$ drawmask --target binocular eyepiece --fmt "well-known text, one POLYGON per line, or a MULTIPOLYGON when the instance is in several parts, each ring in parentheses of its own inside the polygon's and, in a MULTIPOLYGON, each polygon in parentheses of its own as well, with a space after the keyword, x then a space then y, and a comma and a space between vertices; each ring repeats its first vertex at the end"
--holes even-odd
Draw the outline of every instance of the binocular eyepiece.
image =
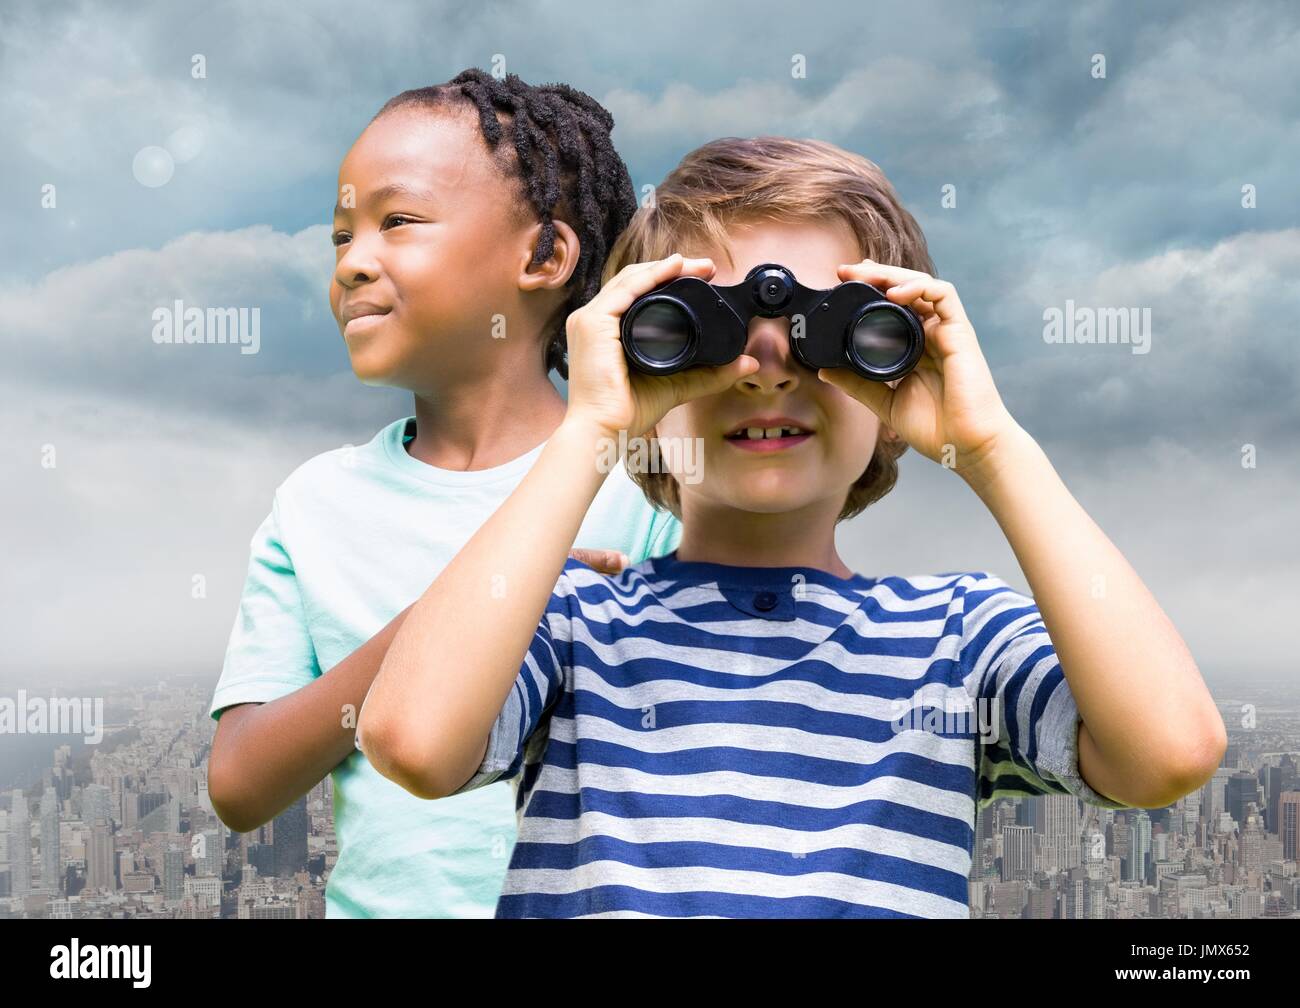
POLYGON ((791 320, 790 339, 793 356, 808 369, 848 367, 864 378, 887 382, 904 376, 914 368, 925 348, 921 321, 911 309, 890 302, 877 287, 853 280, 820 291, 801 285, 788 268, 768 262, 752 268, 743 281, 733 286, 714 286, 697 277, 682 276, 636 299, 621 320, 621 336, 626 358, 641 373, 667 375, 696 366, 717 366, 731 362, 745 350, 749 321, 754 317, 787 317, 791 320))

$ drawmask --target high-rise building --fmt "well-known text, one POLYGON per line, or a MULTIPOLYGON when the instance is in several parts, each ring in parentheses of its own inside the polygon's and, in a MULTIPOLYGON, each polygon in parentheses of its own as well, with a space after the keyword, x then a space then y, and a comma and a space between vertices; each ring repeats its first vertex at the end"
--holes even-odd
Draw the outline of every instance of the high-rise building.
POLYGON ((164 854, 163 893, 165 900, 180 900, 184 895, 184 851, 172 845, 164 854))
POLYGON ((1088 878, 1085 884, 1084 895, 1084 919, 1104 920, 1106 916, 1106 881, 1101 878, 1088 878))
POLYGON ((1279 839, 1282 841, 1283 859, 1293 861, 1300 860, 1300 790, 1281 792, 1278 807, 1279 839))
POLYGON ((1117 815, 1111 825, 1110 848, 1114 855, 1124 860, 1129 860, 1131 853, 1132 818, 1132 810, 1126 810, 1123 814, 1117 815))
POLYGON ((146 835, 157 833, 173 834, 180 832, 177 802, 169 800, 151 811, 148 815, 142 816, 136 824, 136 828, 146 835))
POLYGON ((26 796, 21 788, 16 788, 11 791, 9 822, 10 889, 13 896, 20 897, 28 895, 31 891, 31 837, 29 816, 26 796))
POLYGON ((1202 788, 1203 795, 1202 816, 1208 823, 1217 823, 1219 814, 1227 810, 1226 799, 1226 783, 1237 770, 1220 767, 1202 788))
POLYGON ((1064 872, 1081 866, 1080 836, 1082 827, 1078 799, 1072 795, 1052 794, 1034 800, 1038 810, 1036 825, 1042 836, 1042 870, 1049 875, 1056 872, 1064 872))
POLYGON ((1248 875, 1261 871, 1263 864, 1263 854, 1264 842, 1263 819, 1254 803, 1249 803, 1246 810, 1246 822, 1240 832, 1238 854, 1241 870, 1248 875))
POLYGON ((275 867, 274 850, 270 844, 251 842, 245 847, 246 865, 256 869, 255 876, 273 876, 275 867))
POLYGON ((1106 878, 1106 862, 1107 854, 1105 833, 1095 826, 1091 826, 1083 834, 1081 838, 1081 865, 1089 878, 1106 878))
POLYGON ((43 792, 40 808, 40 838, 42 873, 42 888, 53 898, 63 894, 62 864, 59 815, 60 803, 54 786, 47 786, 43 792))
POLYGON ((196 876, 221 876, 224 859, 224 845, 221 829, 208 829, 201 832, 202 841, 199 847, 200 852, 195 858, 195 868, 196 876))
POLYGON ((167 794, 158 792, 146 792, 136 795, 137 806, 136 819, 143 818, 156 809, 164 805, 167 800, 167 794))
POLYGON ((306 807, 306 795, 303 795, 287 809, 273 819, 272 844, 274 852, 274 874, 281 877, 289 877, 306 867, 308 845, 309 819, 306 807))
POLYGON ((1247 771, 1238 771, 1227 779, 1225 797, 1226 809, 1241 830, 1246 824, 1246 808, 1250 803, 1260 807, 1263 803, 1258 782, 1254 774, 1247 771))
POLYGON ((1180 803, 1183 807, 1184 831, 1189 834, 1194 834, 1196 825, 1202 815, 1202 802, 1204 789, 1198 789, 1180 799, 1180 803))
POLYGON ((1230 741, 1226 747, 1223 759, 1222 758, 1221 767, 1235 771, 1241 766, 1241 743, 1236 741, 1230 741))
POLYGON ((221 900, 221 880, 212 876, 197 876, 193 878, 185 878, 184 883, 184 889, 185 895, 190 896, 198 907, 219 907, 221 900))
POLYGON ((82 790, 82 820, 87 823, 93 823, 99 819, 114 820, 121 821, 122 817, 114 814, 114 803, 110 789, 100 784, 91 783, 82 790))
POLYGON ((118 890, 114 853, 115 843, 111 820, 101 817, 92 822, 86 856, 87 862, 87 887, 112 892, 118 890))
POLYGON ((1278 766, 1266 765, 1263 769, 1263 781, 1266 798, 1265 813, 1265 827, 1268 833, 1277 835, 1279 831, 1278 809, 1282 792, 1300 790, 1300 769, 1290 753, 1283 755, 1278 766))
POLYGON ((1002 869, 1001 878, 1003 882, 1022 880, 1028 881, 1033 875, 1033 846, 1034 834, 1031 826, 1014 825, 1009 823, 1002 828, 1002 869))
POLYGON ((1126 881, 1144 882, 1146 878, 1146 865, 1151 852, 1151 819, 1145 809, 1137 809, 1132 813, 1130 831, 1130 850, 1127 864, 1126 881))

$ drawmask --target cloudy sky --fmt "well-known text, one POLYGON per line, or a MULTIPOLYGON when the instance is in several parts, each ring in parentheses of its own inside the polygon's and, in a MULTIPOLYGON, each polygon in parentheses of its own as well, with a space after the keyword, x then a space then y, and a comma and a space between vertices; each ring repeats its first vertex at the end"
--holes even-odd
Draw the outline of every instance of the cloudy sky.
MULTIPOLYGON (((615 141, 638 187, 659 181, 687 150, 721 135, 777 134, 829 140, 880 163, 926 231, 939 274, 957 284, 1011 412, 1042 443, 1066 483, 1154 590, 1213 683, 1294 673, 1300 422, 1300 17, 1293 3, 870 4, 664 3, 638 24, 598 2, 302 4, 145 2, 122 7, 9 0, 0 16, 0 98, 6 143, 0 211, 5 267, 0 277, 0 392, 4 640, 0 682, 40 689, 112 676, 218 671, 246 568, 248 542, 285 475, 315 453, 364 440, 412 407, 408 394, 362 386, 353 376, 325 295, 334 260, 328 233, 338 163, 367 120, 389 96, 503 58, 530 83, 563 80, 595 96, 616 115, 615 141), (156 346, 151 311, 179 298, 192 305, 261 305, 260 353, 229 346, 156 346), (1076 306, 1150 309, 1149 353, 1127 345, 1047 344, 1043 312, 1076 306), (206 576, 207 598, 190 598, 193 574, 206 576), (194 53, 206 59, 206 79, 190 76, 194 53), (1255 468, 1242 467, 1244 445, 1254 445, 1255 468)), ((955 475, 911 454, 892 496, 840 530, 844 559, 867 574, 989 569, 1026 585, 994 521, 955 475)))

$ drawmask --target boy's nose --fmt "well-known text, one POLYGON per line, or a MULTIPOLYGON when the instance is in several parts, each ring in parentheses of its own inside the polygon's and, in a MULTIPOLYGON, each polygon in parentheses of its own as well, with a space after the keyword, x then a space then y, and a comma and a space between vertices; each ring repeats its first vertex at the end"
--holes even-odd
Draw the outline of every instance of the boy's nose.
POLYGON ((377 259, 368 249, 366 244, 354 238, 336 264, 335 276, 340 285, 349 288, 375 280, 379 276, 380 269, 377 259))
POLYGON ((798 364, 790 350, 790 321, 782 317, 770 318, 756 318, 751 321, 744 353, 759 361, 760 368, 739 381, 740 387, 756 391, 792 390, 799 385, 798 364))

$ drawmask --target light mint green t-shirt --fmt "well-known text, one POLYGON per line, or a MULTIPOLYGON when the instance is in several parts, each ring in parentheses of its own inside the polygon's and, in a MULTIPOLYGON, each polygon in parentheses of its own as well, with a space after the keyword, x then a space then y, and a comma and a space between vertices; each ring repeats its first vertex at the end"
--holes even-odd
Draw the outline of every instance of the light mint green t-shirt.
MULTIPOLYGON (((209 714, 216 719, 228 705, 274 700, 304 686, 354 652, 425 591, 449 561, 510 494, 540 455, 544 445, 497 468, 466 472, 440 469, 410 457, 404 445, 414 434, 414 416, 387 425, 368 444, 321 453, 297 468, 276 490, 271 510, 252 538, 248 574, 209 714)), ((358 749, 333 770, 338 858, 326 886, 326 917, 492 917, 517 833, 513 789, 505 782, 435 801, 421 800, 377 773, 358 749)), ((653 509, 619 463, 603 484, 577 535, 576 546, 622 550, 634 562, 673 551, 680 541, 681 525, 671 514, 653 509)))

